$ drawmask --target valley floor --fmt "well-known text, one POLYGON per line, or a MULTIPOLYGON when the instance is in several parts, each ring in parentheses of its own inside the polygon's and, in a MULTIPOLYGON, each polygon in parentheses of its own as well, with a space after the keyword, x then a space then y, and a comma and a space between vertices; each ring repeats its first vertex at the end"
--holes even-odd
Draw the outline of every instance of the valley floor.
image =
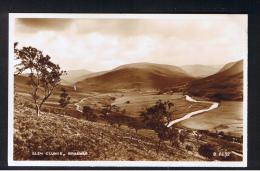
MULTIPOLYGON (((16 93, 19 98, 15 98, 14 113, 14 160, 129 160, 140 161, 144 160, 155 161, 198 161, 209 160, 198 153, 199 149, 202 145, 210 143, 215 144, 217 148, 217 152, 223 152, 223 150, 230 152, 228 158, 219 156, 212 160, 223 160, 242 161, 242 143, 239 137, 235 143, 232 136, 219 136, 218 134, 207 131, 203 131, 198 134, 205 138, 197 139, 194 133, 198 133, 199 129, 191 129, 178 124, 174 127, 187 133, 185 141, 177 146, 173 145, 168 141, 163 142, 158 153, 158 139, 157 135, 154 131, 147 129, 139 129, 137 132, 126 124, 116 125, 112 126, 105 121, 90 122, 82 118, 81 110, 84 105, 88 105, 95 109, 100 109, 100 106, 113 103, 121 108, 126 110, 125 116, 137 118, 139 112, 149 105, 153 104, 159 99, 172 101, 175 105, 177 119, 186 115, 186 113, 207 108, 212 104, 204 103, 191 103, 185 100, 182 94, 170 95, 160 95, 148 93, 144 94, 131 93, 125 94, 121 93, 103 94, 92 93, 88 94, 73 94, 73 102, 66 114, 62 116, 62 112, 57 103, 59 96, 55 95, 48 101, 44 111, 40 117, 36 117, 34 109, 30 105, 30 98, 27 94, 16 93)), ((202 114, 198 116, 204 116, 206 114, 202 114)))

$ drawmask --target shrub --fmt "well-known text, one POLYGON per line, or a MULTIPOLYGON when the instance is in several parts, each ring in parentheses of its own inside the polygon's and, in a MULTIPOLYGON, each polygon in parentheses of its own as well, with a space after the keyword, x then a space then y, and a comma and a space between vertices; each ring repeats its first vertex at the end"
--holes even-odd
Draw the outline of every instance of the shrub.
POLYGON ((215 145, 211 144, 204 144, 200 146, 198 150, 198 153, 202 156, 209 158, 207 159, 212 159, 214 156, 214 152, 218 151, 217 150, 215 145))
POLYGON ((65 115, 66 111, 67 106, 70 102, 71 97, 69 95, 65 89, 66 88, 61 88, 61 92, 59 101, 59 105, 63 108, 64 108, 64 113, 65 115))
POLYGON ((94 114, 94 110, 90 107, 88 106, 84 106, 83 109, 83 114, 86 119, 91 121, 95 121, 97 118, 98 117, 94 114))
POLYGON ((135 129, 136 133, 137 133, 138 130, 143 128, 144 127, 141 121, 138 120, 133 118, 128 124, 129 127, 135 129))
POLYGON ((189 151, 193 151, 193 146, 189 145, 186 145, 185 149, 189 151))
POLYGON ((104 118, 106 118, 108 115, 121 113, 120 110, 120 108, 118 106, 114 105, 107 105, 103 106, 103 108, 101 109, 101 113, 104 118))
POLYGON ((179 139, 181 143, 184 143, 185 141, 186 138, 187 140, 188 134, 186 131, 182 131, 179 135, 179 139))
POLYGON ((170 130, 170 141, 172 146, 179 147, 180 135, 178 130, 174 128, 171 127, 170 130))
POLYGON ((117 124, 119 128, 121 125, 129 123, 131 121, 131 117, 123 115, 122 113, 113 113, 107 116, 107 122, 108 120, 111 125, 116 124, 117 124))
POLYGON ((225 136, 225 133, 222 131, 221 131, 217 134, 220 136, 225 136))

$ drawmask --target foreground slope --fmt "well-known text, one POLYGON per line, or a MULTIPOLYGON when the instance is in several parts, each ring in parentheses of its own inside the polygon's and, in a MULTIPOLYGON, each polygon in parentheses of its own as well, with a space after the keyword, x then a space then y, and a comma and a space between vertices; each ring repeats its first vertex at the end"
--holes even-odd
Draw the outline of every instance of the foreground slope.
POLYGON ((201 79, 193 81, 190 86, 188 90, 188 93, 193 95, 202 97, 206 97, 218 100, 242 100, 243 98, 243 60, 241 60, 234 63, 231 63, 224 66, 218 73, 208 77, 201 79))
POLYGON ((158 140, 153 139, 137 134, 133 131, 125 128, 120 128, 106 124, 87 121, 61 115, 44 113, 41 117, 36 117, 32 109, 17 104, 15 107, 14 120, 14 160, 93 160, 167 160, 171 161, 186 160, 201 160, 201 158, 195 157, 184 151, 168 146, 162 146, 158 155, 156 152, 158 140), (61 152, 66 155, 45 155, 44 152, 61 152), (68 152, 85 152, 85 155, 68 155, 68 152), (43 152, 43 155, 32 155, 32 152, 43 152))
POLYGON ((185 71, 178 67, 167 65, 147 63, 135 63, 133 64, 123 65, 101 75, 100 75, 86 79, 77 83, 77 86, 82 89, 91 90, 103 91, 107 91, 119 89, 145 88, 162 89, 160 88, 170 87, 176 84, 179 84, 191 81, 194 79, 185 72, 185 71))

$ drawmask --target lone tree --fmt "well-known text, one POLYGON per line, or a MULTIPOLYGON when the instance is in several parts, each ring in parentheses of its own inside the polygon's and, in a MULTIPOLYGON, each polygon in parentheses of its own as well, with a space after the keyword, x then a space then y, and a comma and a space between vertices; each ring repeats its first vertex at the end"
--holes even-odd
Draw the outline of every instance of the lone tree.
MULTIPOLYGON (((65 89, 66 88, 61 88, 60 100, 59 101, 60 106, 66 110, 67 105, 71 102, 70 101, 71 98, 65 89)), ((67 111, 64 111, 64 115, 65 113, 67 111)))
POLYGON ((31 92, 32 98, 35 106, 36 114, 38 117, 40 115, 40 111, 42 106, 46 100, 50 97, 53 92, 54 88, 60 83, 60 76, 66 71, 61 71, 61 70, 58 64, 54 64, 54 63, 50 61, 51 57, 47 55, 43 55, 42 51, 39 50, 30 46, 28 47, 23 47, 22 49, 18 49, 17 47, 17 43, 15 43, 14 46, 14 50, 15 56, 18 62, 19 62, 16 66, 16 73, 14 74, 20 74, 24 72, 29 72, 29 84, 32 87, 31 92))
POLYGON ((146 109, 146 111, 142 111, 141 114, 141 118, 142 116, 143 120, 147 127, 148 127, 155 130, 160 129, 161 129, 161 125, 167 126, 169 123, 173 118, 172 111, 172 107, 175 105, 169 101, 163 102, 160 100, 158 100, 155 105, 152 106, 146 109))
POLYGON ((152 129, 157 133, 159 140, 157 149, 157 153, 158 153, 160 148, 161 142, 167 139, 171 138, 171 131, 167 126, 172 119, 172 106, 174 106, 174 104, 169 101, 162 102, 161 100, 158 100, 155 105, 152 106, 146 109, 146 111, 142 111, 141 114, 140 114, 143 119, 143 121, 148 128, 152 129))

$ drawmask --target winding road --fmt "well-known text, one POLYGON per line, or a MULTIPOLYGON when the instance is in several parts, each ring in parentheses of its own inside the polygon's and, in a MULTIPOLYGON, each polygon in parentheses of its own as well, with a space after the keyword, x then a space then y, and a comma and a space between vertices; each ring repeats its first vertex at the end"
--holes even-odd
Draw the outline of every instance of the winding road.
POLYGON ((80 106, 80 102, 81 104, 83 100, 84 102, 85 98, 84 98, 82 99, 77 103, 73 104, 76 106, 76 110, 82 113, 84 111, 80 108, 83 108, 80 106))
POLYGON ((169 123, 167 126, 167 127, 171 127, 172 125, 182 121, 190 118, 195 115, 205 112, 218 108, 219 104, 220 103, 215 102, 203 101, 198 101, 194 99, 187 95, 185 95, 186 100, 190 102, 199 103, 208 103, 213 104, 208 108, 199 110, 188 113, 184 116, 181 118, 174 120, 170 122, 169 123))
MULTIPOLYGON (((188 113, 184 116, 178 119, 174 120, 168 123, 167 127, 171 127, 173 125, 177 123, 188 119, 195 115, 205 112, 215 109, 219 107, 219 103, 215 102, 205 101, 199 101, 194 99, 187 95, 185 95, 186 102, 187 101, 195 103, 205 103, 210 104, 212 105, 208 108, 195 111, 188 113)), ((85 98, 84 98, 79 101, 80 102, 73 104, 76 106, 76 110, 82 113, 82 109, 81 109, 82 107, 80 105, 85 98)), ((244 155, 237 152, 233 151, 230 153, 234 153, 233 154, 238 156, 243 157, 243 156, 244 155)), ((122 138, 126 138, 128 137, 124 137, 122 138)))
MULTIPOLYGON (((171 127, 172 125, 182 121, 190 118, 195 115, 205 112, 212 110, 216 108, 218 108, 219 104, 220 103, 215 102, 205 101, 199 101, 194 99, 187 95, 185 95, 186 100, 190 102, 197 103, 204 103, 213 104, 208 108, 199 110, 188 113, 184 116, 181 118, 174 120, 168 123, 167 127, 171 127)), ((82 113, 82 109, 81 108, 80 103, 86 99, 84 98, 79 101, 80 102, 73 104, 76 106, 76 110, 82 113)))

